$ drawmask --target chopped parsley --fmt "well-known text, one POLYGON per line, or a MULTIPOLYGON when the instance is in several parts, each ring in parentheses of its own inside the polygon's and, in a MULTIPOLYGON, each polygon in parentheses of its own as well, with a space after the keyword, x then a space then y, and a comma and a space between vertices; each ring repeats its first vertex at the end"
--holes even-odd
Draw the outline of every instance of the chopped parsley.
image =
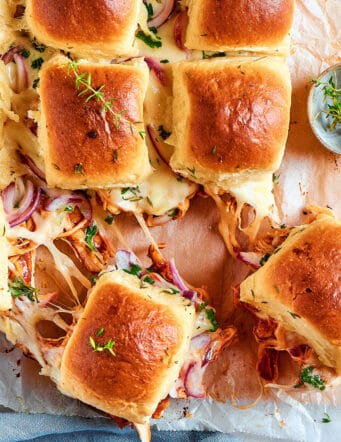
POLYGON ((123 269, 126 273, 131 274, 137 276, 139 276, 142 270, 142 268, 138 265, 133 263, 131 264, 130 265, 130 269, 123 269))
POLYGON ((147 275, 147 277, 146 275, 143 279, 143 281, 149 283, 151 285, 155 284, 155 282, 151 277, 147 275))
POLYGON ((33 81, 32 86, 33 90, 34 89, 38 87, 39 86, 40 78, 37 78, 33 81))
POLYGON ((304 385, 304 384, 308 384, 315 388, 316 388, 322 391, 326 388, 325 384, 322 378, 317 374, 313 374, 313 366, 307 366, 301 370, 299 383, 293 387, 298 388, 304 385))
POLYGON ((112 225, 114 219, 114 215, 112 214, 108 214, 106 218, 104 220, 107 224, 112 225))
POLYGON ((172 218, 176 217, 179 213, 179 209, 178 208, 174 208, 174 209, 169 210, 167 213, 168 216, 172 218))
POLYGON ((215 313, 213 309, 205 309, 206 313, 207 319, 211 322, 212 326, 208 331, 213 332, 217 330, 219 326, 219 325, 216 319, 215 313))
POLYGON ((92 285, 93 286, 95 286, 97 281, 98 277, 92 274, 90 274, 89 278, 92 285))
POLYGON ((136 37, 142 41, 147 45, 152 48, 160 48, 162 45, 161 37, 156 34, 146 34, 141 30, 137 33, 136 37))
POLYGON ((169 60, 167 59, 163 59, 159 61, 161 62, 159 63, 165 64, 169 63, 169 60))
POLYGON ((260 260, 260 265, 262 266, 267 262, 271 255, 270 253, 266 253, 260 260))
POLYGON ((158 131, 160 135, 160 137, 164 140, 166 140, 171 134, 172 133, 166 130, 165 129, 163 125, 161 125, 158 127, 158 131))
POLYGON ((31 52, 25 48, 24 48, 19 52, 24 58, 28 59, 31 53, 31 52))
POLYGON ((134 187, 130 187, 122 188, 121 191, 121 196, 122 200, 134 202, 136 202, 142 199, 141 192, 138 186, 134 187))
POLYGON ((324 412, 324 417, 322 419, 322 423, 328 423, 332 422, 332 420, 328 413, 324 412))
POLYGON ((181 292, 177 289, 173 288, 168 288, 164 290, 162 290, 162 293, 177 294, 181 292))
POLYGON ((293 319, 300 318, 301 318, 301 316, 297 314, 290 311, 287 312, 292 316, 293 319))
POLYGON ((35 50, 41 53, 43 53, 45 51, 46 47, 44 44, 40 43, 34 38, 32 42, 32 44, 35 50))
POLYGON ((208 304, 208 302, 203 302, 205 303, 201 303, 199 307, 199 310, 202 311, 205 309, 208 304))
POLYGON ((12 296, 16 298, 17 297, 21 297, 25 296, 32 302, 39 302, 37 295, 38 289, 28 285, 24 283, 26 282, 20 277, 15 277, 9 284, 9 290, 12 296))
POLYGON ((34 69, 40 69, 44 61, 45 60, 41 57, 38 58, 32 61, 31 66, 34 69))
POLYGON ((204 59, 208 59, 218 57, 222 57, 226 56, 226 54, 225 52, 221 52, 207 53, 206 51, 202 51, 202 58, 204 59))
POLYGON ((74 206, 73 206, 69 204, 64 207, 64 212, 66 212, 70 213, 74 212, 74 206))
POLYGON ((147 10, 148 16, 147 20, 150 20, 153 16, 154 15, 153 6, 151 3, 145 3, 144 1, 144 6, 145 6, 147 10))
POLYGON ((113 154, 113 162, 117 162, 118 158, 118 149, 114 149, 113 154))
POLYGON ((97 248, 95 246, 93 242, 94 238, 97 233, 98 229, 97 225, 93 222, 87 227, 85 235, 85 241, 88 246, 93 252, 97 252, 97 248))

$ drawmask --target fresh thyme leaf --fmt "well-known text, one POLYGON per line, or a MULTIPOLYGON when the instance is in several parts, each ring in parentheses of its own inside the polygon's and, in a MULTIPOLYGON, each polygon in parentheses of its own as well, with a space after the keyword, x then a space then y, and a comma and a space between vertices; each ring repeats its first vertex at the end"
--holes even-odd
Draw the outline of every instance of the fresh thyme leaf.
POLYGON ((324 96, 323 102, 327 104, 327 110, 321 110, 321 114, 322 113, 326 114, 327 119, 331 119, 328 130, 329 128, 330 132, 335 130, 338 124, 341 124, 341 89, 337 87, 337 78, 333 79, 333 76, 330 76, 329 81, 323 82, 317 78, 313 78, 312 81, 316 87, 320 87, 323 92, 324 96))
POLYGON ((89 278, 92 285, 93 286, 95 286, 97 281, 98 277, 92 274, 90 274, 89 278))
POLYGON ((214 155, 216 155, 217 151, 217 146, 216 145, 214 146, 213 147, 211 151, 211 154, 214 155))
POLYGON ((155 282, 151 277, 147 275, 147 276, 144 277, 143 280, 144 281, 152 285, 156 283, 155 282))
POLYGON ((215 313, 213 309, 206 309, 206 313, 207 319, 211 322, 212 326, 208 331, 213 332, 217 330, 219 326, 219 325, 216 319, 215 313))
POLYGON ((199 310, 202 311, 205 309, 208 304, 208 302, 203 302, 205 303, 201 303, 199 307, 199 310))
POLYGON ((90 249, 94 252, 97 252, 97 248, 95 246, 93 242, 94 238, 97 233, 98 229, 97 225, 93 221, 87 228, 85 234, 85 239, 86 243, 90 249))
POLYGON ((134 202, 141 200, 143 198, 141 194, 141 192, 138 186, 134 187, 121 188, 121 196, 122 200, 134 202))
POLYGON ((279 176, 277 176, 274 172, 272 175, 272 181, 274 184, 278 184, 279 180, 279 176))
POLYGON ((97 338, 98 337, 104 334, 104 328, 100 328, 96 333, 97 338))
POLYGON ((83 163, 76 163, 74 166, 74 173, 77 175, 82 175, 84 172, 84 168, 83 163))
POLYGON ((31 52, 25 48, 24 48, 19 52, 24 58, 28 59, 31 53, 31 52))
POLYGON ((116 162, 117 162, 118 158, 118 149, 114 149, 113 154, 113 161, 116 162))
POLYGON ((114 219, 114 215, 112 214, 108 214, 106 218, 104 220, 107 224, 112 225, 114 219))
POLYGON ((142 269, 139 265, 132 263, 130 265, 130 269, 123 269, 126 273, 137 276, 140 276, 142 269))
POLYGON ((32 61, 31 66, 34 69, 40 69, 44 61, 45 60, 41 57, 38 58, 32 61))
POLYGON ((167 213, 168 216, 172 218, 176 217, 179 213, 179 209, 178 208, 174 208, 174 209, 169 210, 167 213))
POLYGON ((152 48, 159 48, 162 46, 162 42, 160 37, 156 35, 153 36, 152 34, 146 34, 141 30, 137 33, 136 37, 142 41, 147 45, 152 48))
POLYGON ((45 51, 46 47, 44 44, 40 43, 39 43, 36 39, 35 37, 32 41, 32 44, 35 50, 41 53, 43 53, 45 51))
POLYGON ((324 417, 322 419, 322 423, 328 423, 332 422, 332 420, 328 413, 326 412, 324 412, 324 417))
POLYGON ((207 53, 206 51, 202 51, 202 58, 204 59, 208 59, 218 57, 222 57, 226 56, 226 54, 225 52, 221 52, 207 53))
POLYGON ((148 203, 152 208, 153 206, 153 204, 149 196, 147 196, 146 199, 148 203))
POLYGON ((165 64, 169 63, 169 60, 167 59, 163 59, 159 61, 161 62, 159 63, 165 64))
POLYGON ((316 388, 322 391, 326 389, 325 384, 321 377, 317 374, 313 374, 313 366, 307 366, 302 369, 300 373, 300 382, 293 387, 298 388, 304 385, 304 384, 308 384, 315 388, 316 388))
POLYGON ((74 212, 74 206, 70 205, 66 205, 64 208, 64 212, 68 212, 70 213, 74 212))
POLYGON ((189 168, 187 166, 187 169, 190 173, 192 178, 196 179, 196 171, 195 167, 189 168))
POLYGON ((300 318, 301 318, 301 316, 297 314, 290 311, 287 312, 292 316, 293 319, 300 318))
POLYGON ((260 262, 259 262, 262 267, 266 262, 267 262, 271 255, 269 254, 271 253, 266 253, 260 260, 260 262))
POLYGON ((171 134, 172 133, 166 130, 165 129, 163 125, 161 125, 158 127, 158 131, 160 135, 160 137, 164 140, 166 140, 171 134))
MULTIPOLYGON (((89 343, 93 351, 99 352, 103 352, 104 350, 108 350, 111 354, 112 356, 116 356, 115 352, 113 350, 113 346, 117 343, 111 339, 107 340, 109 341, 103 345, 100 344, 95 342, 94 338, 91 335, 89 338, 89 343)), ((98 337, 103 335, 104 333, 104 329, 102 328, 97 331, 96 336, 98 337)))
POLYGON ((35 288, 31 286, 27 285, 23 279, 19 277, 15 277, 9 284, 9 290, 12 296, 16 298, 16 297, 20 297, 25 296, 32 302, 39 302, 37 295, 38 289, 35 288))
POLYGON ((181 292, 177 289, 173 288, 169 288, 162 290, 162 293, 177 294, 181 292))

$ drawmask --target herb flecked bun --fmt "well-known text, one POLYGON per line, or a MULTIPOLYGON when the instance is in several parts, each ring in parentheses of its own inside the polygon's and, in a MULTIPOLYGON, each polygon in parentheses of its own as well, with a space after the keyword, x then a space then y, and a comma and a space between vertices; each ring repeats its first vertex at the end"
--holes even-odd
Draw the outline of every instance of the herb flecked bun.
POLYGON ((149 163, 143 123, 143 102, 148 82, 149 71, 143 60, 137 60, 133 64, 105 65, 90 63, 77 64, 63 57, 57 57, 44 64, 40 74, 41 117, 38 130, 39 143, 45 153, 46 178, 49 185, 67 189, 117 187, 123 187, 140 183, 152 170, 149 163))
POLYGON ((271 53, 285 53, 289 51, 290 39, 288 35, 292 26, 294 13, 294 0, 281 0, 277 1, 269 0, 198 0, 189 2, 189 24, 187 30, 185 44, 188 48, 212 51, 237 51, 246 50, 271 53))
POLYGON ((90 58, 128 56, 135 55, 136 49, 132 48, 140 9, 140 2, 136 0, 127 0, 123 2, 99 0, 95 1, 91 0, 74 1, 64 0, 53 1, 47 0, 27 0, 25 17, 30 31, 33 37, 48 46, 69 52, 78 57, 90 58))
POLYGON ((122 269, 101 275, 90 295, 84 310, 66 346, 62 360, 59 387, 63 393, 76 398, 108 413, 139 424, 147 423, 160 401, 166 397, 177 379, 186 354, 188 350, 195 319, 195 312, 193 304, 178 294, 171 294, 154 286, 142 286, 138 277, 125 273, 122 269))
POLYGON ((314 349, 322 363, 335 369, 341 375, 341 287, 340 283, 341 271, 341 223, 331 215, 323 214, 310 224, 301 226, 293 229, 287 239, 260 269, 243 281, 240 287, 240 300, 252 305, 275 320, 286 329, 304 337, 309 345, 314 349))

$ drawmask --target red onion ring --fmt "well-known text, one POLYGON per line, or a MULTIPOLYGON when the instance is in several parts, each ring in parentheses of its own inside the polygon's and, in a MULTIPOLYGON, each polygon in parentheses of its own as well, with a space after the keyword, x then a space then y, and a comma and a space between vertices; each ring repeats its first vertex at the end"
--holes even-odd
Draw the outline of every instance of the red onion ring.
POLYGON ((11 48, 5 53, 1 56, 1 60, 6 64, 7 64, 13 61, 13 59, 14 55, 19 53, 25 47, 22 45, 18 45, 11 48))
POLYGON ((184 35, 188 20, 186 11, 181 11, 177 16, 174 22, 173 36, 177 47, 183 51, 187 51, 189 50, 185 48, 184 43, 185 36, 184 35))
POLYGON ((160 148, 159 147, 159 142, 157 134, 155 130, 152 126, 153 125, 148 124, 147 127, 147 129, 148 135, 151 141, 153 146, 161 160, 168 166, 169 166, 169 162, 162 153, 160 148))
POLYGON ((158 28, 168 20, 175 7, 176 2, 174 1, 176 0, 163 0, 163 4, 161 8, 153 18, 149 21, 148 22, 148 26, 149 28, 153 27, 158 28))
POLYGON ((18 150, 17 149, 17 153, 23 163, 27 165, 35 175, 45 182, 46 182, 46 178, 44 173, 34 162, 29 156, 25 154, 18 150))
POLYGON ((140 265, 139 261, 135 254, 133 252, 123 249, 118 249, 115 255, 115 262, 118 269, 123 269, 130 270, 131 268, 131 264, 140 265))
POLYGON ((206 392, 202 382, 205 370, 201 366, 199 362, 192 362, 188 367, 185 375, 184 382, 185 391, 187 396, 197 398, 206 398, 206 392))
POLYGON ((68 205, 74 206, 78 208, 86 220, 90 221, 92 218, 92 211, 91 206, 89 200, 85 196, 80 193, 73 192, 71 193, 63 194, 51 200, 46 206, 46 210, 52 212, 57 210, 68 205))
POLYGON ((167 79, 166 74, 163 68, 159 62, 153 58, 151 57, 145 57, 144 59, 149 68, 155 75, 162 85, 165 86, 167 85, 167 79))
POLYGON ((32 214, 36 209, 40 201, 41 190, 40 187, 35 187, 33 183, 29 180, 26 180, 24 187, 24 193, 21 199, 18 201, 20 194, 18 195, 18 186, 13 182, 3 190, 2 194, 4 210, 7 216, 7 221, 11 227, 18 225, 30 218, 32 214))
POLYGON ((28 75, 26 65, 23 56, 17 53, 16 52, 13 56, 13 60, 16 64, 17 72, 17 88, 16 92, 18 93, 28 88, 28 75))
POLYGON ((250 266, 254 269, 257 269, 261 267, 260 263, 261 257, 262 259, 262 254, 257 253, 253 252, 239 252, 237 255, 237 259, 238 259, 242 262, 250 266))

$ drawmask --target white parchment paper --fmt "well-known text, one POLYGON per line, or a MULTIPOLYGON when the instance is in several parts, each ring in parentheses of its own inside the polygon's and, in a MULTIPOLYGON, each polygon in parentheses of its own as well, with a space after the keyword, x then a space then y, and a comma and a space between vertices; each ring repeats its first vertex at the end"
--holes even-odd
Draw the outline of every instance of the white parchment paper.
MULTIPOLYGON (((302 210, 308 204, 329 205, 341 219, 341 157, 326 151, 315 138, 308 124, 306 108, 307 98, 312 78, 330 65, 341 61, 341 0, 297 0, 294 28, 292 34, 292 50, 288 62, 292 73, 293 95, 290 131, 285 157, 278 173, 279 181, 276 187, 276 200, 282 216, 282 221, 291 226, 302 221, 302 210)), ((312 401, 314 405, 301 404, 312 399, 302 396, 299 402, 288 394, 278 391, 272 400, 261 402, 251 409, 241 410, 232 407, 228 401, 221 403, 205 400, 175 401, 160 420, 152 422, 158 429, 171 430, 214 430, 246 436, 250 435, 284 440, 305 441, 330 441, 340 439, 341 429, 341 391, 339 387, 327 395, 316 392, 312 401), (333 421, 327 424, 321 423, 326 410, 333 421)), ((212 202, 202 203, 195 202, 185 219, 170 223, 165 229, 157 228, 152 232, 156 239, 168 243, 167 253, 175 258, 183 275, 194 285, 207 285, 215 296, 215 305, 221 306, 220 320, 228 318, 230 300, 225 294, 230 290, 225 287, 236 282, 238 272, 236 263, 227 255, 216 228, 217 216, 212 202), (186 249, 178 247, 178 240, 181 236, 186 238, 186 249), (205 246, 205 253, 202 252, 202 242, 205 246)), ((0 342, 0 404, 19 412, 44 413, 75 415, 90 417, 100 415, 95 410, 60 394, 49 379, 38 375, 39 368, 37 363, 22 355, 20 349, 14 349, 3 338, 0 342)), ((141 251, 145 251, 145 243, 142 235, 137 229, 129 239, 131 245, 140 244, 141 251)), ((226 380, 222 371, 215 389, 226 380)))

